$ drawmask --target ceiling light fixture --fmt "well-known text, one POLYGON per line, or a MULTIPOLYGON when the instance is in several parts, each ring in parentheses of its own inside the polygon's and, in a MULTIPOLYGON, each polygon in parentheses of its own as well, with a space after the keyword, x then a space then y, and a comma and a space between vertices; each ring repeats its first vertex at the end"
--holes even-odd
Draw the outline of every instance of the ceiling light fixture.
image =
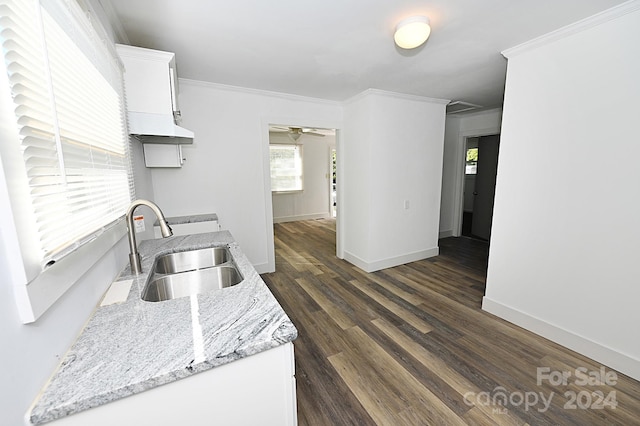
POLYGON ((299 128, 298 131, 290 131, 288 134, 289 137, 295 142, 299 139, 302 133, 302 132, 299 128))
POLYGON ((407 49, 413 49, 423 44, 428 38, 431 31, 429 18, 425 16, 412 16, 401 21, 397 24, 394 36, 394 41, 400 48, 407 49))

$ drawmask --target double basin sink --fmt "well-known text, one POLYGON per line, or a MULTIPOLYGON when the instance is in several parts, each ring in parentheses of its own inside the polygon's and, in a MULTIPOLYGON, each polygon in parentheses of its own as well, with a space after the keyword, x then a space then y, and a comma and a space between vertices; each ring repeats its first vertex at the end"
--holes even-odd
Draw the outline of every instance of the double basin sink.
POLYGON ((145 301, 156 302, 174 299, 226 288, 240 283, 243 279, 234 262, 227 246, 207 248, 167 254, 157 257, 153 265, 149 279, 143 290, 141 298, 145 301))

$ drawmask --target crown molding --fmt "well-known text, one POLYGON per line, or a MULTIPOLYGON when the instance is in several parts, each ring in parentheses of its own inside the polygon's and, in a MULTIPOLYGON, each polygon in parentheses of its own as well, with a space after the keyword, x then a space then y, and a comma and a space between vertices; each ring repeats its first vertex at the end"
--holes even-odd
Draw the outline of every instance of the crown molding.
POLYGON ((592 28, 636 11, 640 9, 640 0, 631 0, 561 28, 521 44, 505 50, 501 52, 504 57, 508 59, 537 48, 546 45, 592 28))
POLYGON ((236 86, 191 79, 179 78, 180 85, 184 84, 231 92, 259 95, 279 98, 294 101, 299 101, 319 103, 323 103, 328 105, 339 106, 343 103, 336 101, 324 99, 273 91, 236 86))
POLYGON ((302 101, 318 103, 323 103, 328 105, 341 106, 354 102, 368 95, 376 95, 389 97, 399 99, 411 100, 445 105, 451 101, 445 99, 433 98, 415 95, 399 93, 375 89, 368 89, 354 96, 343 101, 337 101, 305 96, 265 90, 223 84, 183 78, 179 78, 180 84, 183 84, 233 92, 267 96, 297 101, 302 101))
POLYGON ((342 104, 346 105, 360 100, 370 95, 384 96, 391 98, 424 102, 446 105, 451 101, 447 99, 433 98, 416 95, 393 92, 370 88, 342 102, 342 104))
POLYGON ((485 115, 498 114, 502 115, 502 107, 494 107, 494 108, 478 110, 474 111, 451 114, 447 115, 447 118, 454 117, 464 118, 485 115))
POLYGON ((121 57, 124 56, 135 58, 140 58, 148 60, 166 63, 173 61, 175 57, 174 53, 134 46, 120 44, 116 44, 116 49, 118 53, 121 57))

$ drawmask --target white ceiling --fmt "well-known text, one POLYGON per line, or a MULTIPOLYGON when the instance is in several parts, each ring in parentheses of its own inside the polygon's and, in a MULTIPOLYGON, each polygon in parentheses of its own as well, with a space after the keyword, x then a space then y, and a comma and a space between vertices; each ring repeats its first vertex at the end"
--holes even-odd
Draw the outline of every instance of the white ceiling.
POLYGON ((345 100, 369 88, 430 97, 464 101, 487 107, 500 106, 503 98, 506 64, 501 51, 595 14, 623 2, 618 0, 278 0, 107 0, 113 7, 131 45, 175 52, 180 77, 211 82, 335 100, 345 100), (404 51, 394 45, 392 35, 396 22, 414 14, 426 14, 431 18, 432 32, 426 44, 412 51, 404 51))

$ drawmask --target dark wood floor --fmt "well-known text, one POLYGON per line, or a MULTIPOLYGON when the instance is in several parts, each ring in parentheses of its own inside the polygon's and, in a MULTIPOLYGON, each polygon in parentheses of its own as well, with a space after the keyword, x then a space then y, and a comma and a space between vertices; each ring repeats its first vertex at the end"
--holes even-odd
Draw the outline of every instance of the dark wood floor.
POLYGON ((440 241, 440 256, 368 274, 335 257, 335 220, 316 220, 275 224, 276 272, 262 276, 298 329, 299 336, 295 343, 298 414, 299 425, 363 425, 498 424, 563 425, 640 424, 640 383, 617 372, 616 385, 580 385, 584 378, 573 375, 577 368, 583 368, 589 376, 600 370, 600 364, 480 310, 484 289, 487 253, 487 243, 465 238, 448 238, 440 241), (566 384, 537 383, 537 367, 548 367, 551 375, 571 372, 566 384), (508 400, 501 406, 502 395, 508 400))

